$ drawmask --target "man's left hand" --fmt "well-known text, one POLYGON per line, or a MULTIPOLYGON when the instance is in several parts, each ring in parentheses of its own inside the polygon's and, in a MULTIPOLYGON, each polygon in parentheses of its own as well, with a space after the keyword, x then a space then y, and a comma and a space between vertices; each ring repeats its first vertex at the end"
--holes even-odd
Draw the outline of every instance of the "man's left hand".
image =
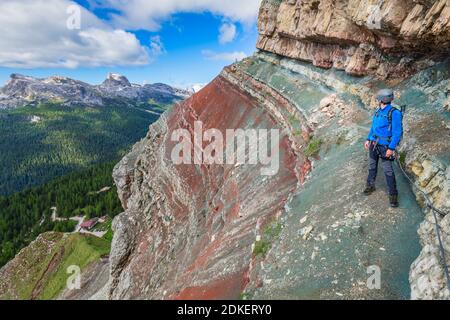
POLYGON ((394 155, 394 151, 389 149, 388 149, 386 153, 386 158, 388 158, 388 159, 392 157, 394 155))

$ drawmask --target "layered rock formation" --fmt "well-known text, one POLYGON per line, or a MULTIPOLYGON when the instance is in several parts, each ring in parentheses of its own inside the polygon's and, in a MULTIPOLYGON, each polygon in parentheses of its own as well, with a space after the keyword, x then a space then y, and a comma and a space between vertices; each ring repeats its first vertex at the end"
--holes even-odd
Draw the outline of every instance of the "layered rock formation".
POLYGON ((389 78, 404 78, 434 63, 433 60, 447 55, 450 48, 450 3, 446 0, 431 1, 397 0, 380 1, 372 0, 305 0, 294 1, 268 0, 263 2, 260 12, 259 27, 261 34, 257 44, 257 48, 292 58, 312 62, 316 66, 341 69, 353 75, 361 75, 372 74, 384 79, 389 78))
POLYGON ((110 298, 166 299, 267 298, 307 299, 312 298, 446 298, 445 280, 429 218, 420 229, 424 250, 422 254, 417 230, 423 218, 419 191, 411 192, 409 182, 399 174, 399 185, 402 192, 402 207, 398 210, 389 209, 382 182, 375 197, 366 200, 360 193, 365 177, 365 153, 361 146, 365 139, 372 114, 373 96, 378 88, 395 85, 399 104, 408 104, 409 110, 405 118, 408 136, 402 148, 402 161, 420 189, 428 194, 442 211, 448 212, 448 135, 448 114, 445 110, 449 80, 449 62, 441 62, 449 52, 449 5, 447 1, 263 1, 259 18, 260 37, 257 48, 273 53, 259 53, 226 69, 212 83, 188 100, 176 106, 151 128, 149 133, 116 168, 114 175, 125 210, 114 222, 115 235, 111 257, 110 298), (258 166, 240 165, 174 165, 170 158, 175 143, 170 138, 173 131, 182 128, 192 133, 196 120, 201 120, 206 128, 215 128, 223 133, 226 129, 277 128, 283 132, 280 142, 282 156, 279 174, 269 177, 261 176, 258 166), (369 271, 381 270, 380 289, 368 286, 369 271), (408 279, 411 263, 420 255, 417 260, 408 279), (380 78, 397 80, 389 83, 380 82, 380 78), (300 61, 312 61, 314 66, 300 61))
MULTIPOLYGON (((128 211, 116 219, 114 227, 115 235, 111 259, 111 270, 113 278, 111 292, 113 298, 237 298, 246 284, 252 254, 251 246, 258 231, 281 214, 289 194, 295 190, 298 181, 305 173, 309 165, 306 159, 296 154, 298 149, 288 137, 289 130, 275 143, 280 144, 282 167, 276 176, 260 176, 260 166, 208 165, 173 165, 170 153, 176 143, 170 140, 173 128, 184 128, 192 132, 194 128, 194 121, 202 121, 210 128, 215 128, 225 133, 225 129, 246 128, 276 128, 283 130, 283 117, 297 114, 295 109, 288 110, 289 103, 280 96, 272 97, 273 101, 264 101, 247 94, 226 79, 235 76, 232 69, 226 71, 198 94, 175 108, 151 129, 146 139, 138 144, 116 169, 115 177, 123 204, 128 211), (267 108, 261 107, 262 102, 267 108)), ((301 135, 297 140, 300 146, 303 142, 301 135)))

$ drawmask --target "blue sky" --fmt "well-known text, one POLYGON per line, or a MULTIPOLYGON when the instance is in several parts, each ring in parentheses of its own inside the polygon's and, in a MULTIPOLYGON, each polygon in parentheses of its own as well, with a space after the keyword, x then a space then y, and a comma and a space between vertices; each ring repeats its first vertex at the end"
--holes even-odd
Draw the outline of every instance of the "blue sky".
POLYGON ((69 13, 65 12, 68 5, 74 5, 70 0, 34 0, 2 0, 0 6, 0 22, 3 12, 9 11, 9 24, 27 20, 15 26, 16 33, 1 37, 2 32, 10 32, 0 26, 0 46, 16 47, 15 52, 0 54, 0 87, 7 81, 11 73, 19 73, 39 77, 58 75, 66 76, 96 84, 102 82, 109 71, 126 75, 133 83, 147 83, 162 82, 182 87, 198 83, 206 83, 213 79, 225 65, 231 64, 235 58, 254 53, 257 36, 256 19, 260 0, 251 0, 240 8, 238 4, 246 2, 231 0, 198 0, 196 5, 184 0, 158 0, 167 2, 159 4, 151 1, 131 0, 129 6, 123 6, 123 1, 113 0, 82 0, 76 1, 81 7, 81 29, 73 31, 61 30, 69 13), (24 17, 23 5, 35 6, 30 11, 38 10, 44 13, 38 16, 24 17), (19 18, 10 18, 11 14, 18 14, 19 18), (117 30, 121 30, 120 35, 115 34, 117 30))

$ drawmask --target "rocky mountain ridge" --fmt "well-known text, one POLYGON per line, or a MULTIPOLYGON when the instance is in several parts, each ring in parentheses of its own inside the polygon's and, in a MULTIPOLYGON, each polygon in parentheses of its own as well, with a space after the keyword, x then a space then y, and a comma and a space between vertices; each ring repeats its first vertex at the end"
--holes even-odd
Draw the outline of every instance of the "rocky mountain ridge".
POLYGON ((191 93, 185 90, 179 89, 163 84, 149 84, 143 85, 131 84, 127 78, 121 75, 110 73, 102 84, 98 85, 91 85, 84 82, 71 79, 66 77, 54 76, 43 79, 39 79, 27 76, 16 74, 12 74, 10 79, 4 87, 0 88, 0 109, 9 109, 21 106, 43 102, 56 102, 65 105, 76 105, 103 106, 108 99, 127 99, 139 102, 146 103, 152 99, 162 101, 164 100, 171 101, 175 99, 183 99, 189 96, 191 93))

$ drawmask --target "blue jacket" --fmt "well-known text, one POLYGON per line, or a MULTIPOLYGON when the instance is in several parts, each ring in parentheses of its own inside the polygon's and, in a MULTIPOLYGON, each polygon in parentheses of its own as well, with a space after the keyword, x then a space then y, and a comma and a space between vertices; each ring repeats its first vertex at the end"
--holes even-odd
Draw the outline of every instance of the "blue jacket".
POLYGON ((389 149, 394 150, 396 149, 402 138, 403 132, 402 118, 403 118, 402 112, 395 110, 392 115, 392 127, 390 131, 390 124, 388 118, 389 111, 395 107, 389 105, 382 109, 378 109, 373 119, 372 127, 368 136, 368 140, 373 141, 377 141, 378 137, 380 140, 377 142, 381 145, 388 146, 389 149))

